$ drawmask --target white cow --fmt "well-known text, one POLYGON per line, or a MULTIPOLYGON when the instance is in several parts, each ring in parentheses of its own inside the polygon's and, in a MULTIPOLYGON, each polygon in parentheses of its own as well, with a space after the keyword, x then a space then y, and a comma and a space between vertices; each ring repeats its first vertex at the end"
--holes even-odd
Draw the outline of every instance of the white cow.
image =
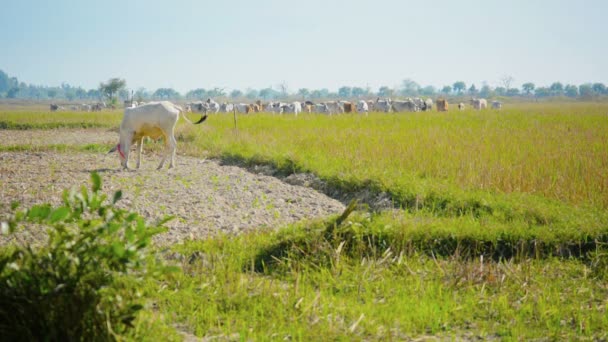
POLYGON ((220 106, 220 111, 223 112, 228 113, 233 111, 234 109, 234 105, 230 103, 222 103, 220 106))
POLYGON ((417 112, 419 109, 415 102, 410 99, 406 99, 408 100, 402 101, 396 100, 391 102, 391 107, 394 112, 417 112))
POLYGON ((336 113, 344 113, 344 108, 342 103, 334 101, 328 101, 324 103, 326 111, 329 115, 336 113))
POLYGON ((470 102, 473 108, 477 110, 486 109, 487 107, 487 103, 486 99, 476 99, 474 98, 470 100, 470 102))
POLYGON ((357 105, 357 111, 360 113, 364 113, 367 115, 368 115, 369 109, 368 103, 366 101, 362 100, 360 100, 357 105))
POLYGON ((295 113, 295 117, 296 116, 302 111, 302 107, 300 102, 296 101, 295 102, 288 104, 284 104, 280 105, 279 113, 295 113))
POLYGON ((380 100, 380 98, 377 98, 376 102, 374 104, 374 111, 376 111, 389 112, 392 106, 391 105, 392 102, 390 98, 384 99, 385 100, 380 100))
MULTIPOLYGON (((169 168, 173 168, 177 142, 174 135, 174 129, 181 112, 187 122, 193 123, 183 114, 183 108, 168 101, 162 101, 160 102, 153 102, 134 108, 125 108, 123 119, 120 126, 119 143, 108 152, 109 153, 117 151, 123 168, 128 169, 128 163, 131 146, 138 144, 137 168, 141 167, 140 166, 144 137, 149 137, 155 140, 162 137, 168 147, 167 151, 164 155, 157 169, 161 169, 164 165, 166 158, 170 154, 170 161, 169 168)), ((208 117, 204 114, 199 121, 194 124, 200 124, 208 117)))
POLYGON ((247 113, 251 110, 247 107, 249 107, 249 105, 244 103, 237 103, 239 104, 234 104, 234 108, 236 109, 236 112, 241 113, 247 113))
POLYGON ((208 111, 212 113, 218 113, 220 110, 220 105, 216 102, 210 98, 208 98, 206 102, 207 103, 208 111))
POLYGON ((494 109, 498 109, 498 110, 502 108, 502 102, 498 101, 493 101, 492 104, 492 108, 494 109))
POLYGON ((462 102, 461 101, 458 105, 458 109, 462 111, 463 110, 465 110, 465 104, 462 102))

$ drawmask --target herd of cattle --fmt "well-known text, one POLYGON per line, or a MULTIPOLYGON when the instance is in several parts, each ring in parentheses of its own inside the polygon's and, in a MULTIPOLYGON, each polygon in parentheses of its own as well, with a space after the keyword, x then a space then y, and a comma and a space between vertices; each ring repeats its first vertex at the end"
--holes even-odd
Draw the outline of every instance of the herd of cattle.
MULTIPOLYGON (((161 138, 165 141, 167 148, 163 154, 158 169, 163 167, 168 157, 170 159, 169 168, 173 167, 177 144, 174 133, 175 126, 180 116, 190 123, 197 124, 204 122, 209 113, 214 113, 236 111, 243 113, 256 112, 293 113, 297 114, 303 111, 325 113, 331 114, 336 113, 354 112, 367 113, 371 111, 392 112, 399 112, 406 111, 411 112, 432 110, 433 104, 432 99, 409 99, 402 101, 396 101, 378 98, 374 101, 359 101, 355 104, 347 101, 332 101, 315 104, 309 101, 288 103, 274 102, 263 104, 259 101, 254 104, 220 104, 211 99, 196 102, 188 103, 185 108, 167 101, 151 102, 143 104, 132 101, 125 103, 124 115, 120 126, 119 141, 109 152, 117 152, 123 168, 128 168, 130 152, 133 147, 138 146, 137 162, 136 167, 140 168, 142 149, 145 137, 149 137, 155 140, 161 138), (184 114, 186 112, 195 112, 203 114, 196 123, 191 122, 184 114)), ((487 109, 487 101, 483 99, 471 99, 471 105, 476 109, 487 109)), ((438 111, 448 111, 448 104, 445 99, 438 99, 435 104, 438 111)), ((492 106, 498 110, 501 106, 500 102, 495 101, 492 106)), ((458 109, 464 109, 464 103, 458 103, 458 109)))
MULTIPOLYGON (((210 98, 205 101, 190 102, 185 105, 185 111, 203 113, 227 113, 235 111, 239 113, 267 112, 280 114, 287 113, 293 113, 297 116, 301 112, 311 113, 336 114, 357 112, 366 114, 370 112, 407 112, 430 111, 435 106, 437 111, 449 111, 449 105, 447 99, 437 99, 435 104, 432 99, 410 98, 403 100, 393 100, 389 98, 370 100, 360 100, 356 102, 344 101, 327 101, 316 103, 309 101, 297 102, 273 102, 263 103, 259 100, 252 104, 242 103, 219 103, 210 98)), ((92 104, 69 105, 69 109, 91 112, 100 111, 105 108, 116 109, 112 106, 108 107, 103 101, 92 104)), ((486 109, 488 107, 487 100, 472 98, 469 104, 476 110, 486 109)), ((142 106, 146 102, 124 101, 125 108, 130 108, 142 106)), ((65 107, 54 104, 50 104, 50 111, 65 110, 65 107)), ((492 101, 492 109, 501 109, 503 104, 499 101, 492 101)), ((464 110, 466 106, 462 101, 457 106, 459 110, 464 110)))
MULTIPOLYGON (((267 112, 283 114, 284 113, 293 113, 296 115, 302 112, 313 113, 334 114, 358 112, 358 113, 381 112, 409 112, 428 111, 432 110, 435 104, 438 111, 448 111, 449 107, 446 99, 438 99, 434 105, 433 99, 410 98, 403 100, 393 100, 389 98, 372 100, 360 100, 354 103, 349 101, 327 101, 318 103, 314 103, 310 101, 299 102, 297 101, 289 103, 283 102, 275 102, 263 103, 257 100, 254 104, 238 103, 218 103, 210 98, 205 101, 199 101, 186 104, 186 110, 190 112, 209 113, 226 113, 235 111, 241 113, 267 112)), ((473 98, 469 101, 473 108, 479 110, 487 108, 487 100, 473 98)), ((498 101, 492 101, 492 108, 497 109, 502 109, 502 103, 498 101)), ((465 110, 465 104, 461 102, 458 105, 459 110, 465 110)))

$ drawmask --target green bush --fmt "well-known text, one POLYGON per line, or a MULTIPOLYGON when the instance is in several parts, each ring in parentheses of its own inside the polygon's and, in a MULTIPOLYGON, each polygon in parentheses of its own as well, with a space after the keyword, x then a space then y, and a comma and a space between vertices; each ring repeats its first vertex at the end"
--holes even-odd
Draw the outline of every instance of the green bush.
POLYGON ((115 193, 111 203, 101 191, 101 180, 98 174, 92 173, 92 192, 83 187, 80 191, 64 192, 63 205, 55 208, 47 204, 34 206, 27 210, 18 211, 15 204, 13 216, 6 222, 2 222, 2 233, 7 234, 13 232, 24 224, 40 224, 49 227, 47 244, 39 248, 25 247, 13 247, 0 255, 0 335, 4 340, 97 341, 115 340, 130 328, 137 312, 142 309, 137 289, 137 284, 149 277, 169 272, 171 269, 160 264, 149 254, 148 249, 152 237, 165 229, 163 225, 169 218, 152 226, 147 225, 141 216, 116 207, 116 203, 121 197, 121 191, 115 193))

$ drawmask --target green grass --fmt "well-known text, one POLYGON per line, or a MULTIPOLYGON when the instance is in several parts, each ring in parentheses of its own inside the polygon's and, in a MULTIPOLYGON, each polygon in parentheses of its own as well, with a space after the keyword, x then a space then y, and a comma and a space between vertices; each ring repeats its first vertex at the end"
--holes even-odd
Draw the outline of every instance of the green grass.
MULTIPOLYGON (((508 104, 502 111, 427 113, 351 115, 239 115, 236 132, 232 115, 213 115, 202 125, 177 124, 178 152, 200 157, 217 157, 228 163, 273 165, 279 173, 312 172, 327 182, 330 188, 349 195, 362 189, 388 193, 399 210, 376 213, 356 212, 337 226, 334 218, 284 227, 276 232, 260 232, 234 236, 220 236, 172 247, 180 255, 183 272, 162 280, 150 281, 142 291, 149 298, 148 311, 137 323, 134 339, 175 338, 172 322, 199 336, 262 340, 400 340, 430 335, 456 339, 482 338, 571 340, 606 339, 608 280, 608 104, 600 103, 508 104)), ((118 126, 121 114, 43 113, 3 112, 0 117, 6 128, 43 129, 77 124, 108 128, 118 126)), ((105 152, 109 146, 93 145, 74 146, 43 146, 36 149, 105 152)), ((0 150, 23 151, 33 147, 17 145, 0 150)))
POLYGON ((198 336, 237 336, 241 339, 265 340, 290 338, 297 340, 399 340, 428 335, 458 339, 495 337, 511 339, 549 338, 554 339, 606 338, 605 327, 608 321, 605 303, 607 292, 604 279, 592 267, 580 261, 552 259, 512 261, 497 263, 480 259, 465 261, 458 258, 435 258, 425 255, 404 255, 397 249, 372 249, 377 255, 363 255, 348 249, 349 240, 320 240, 308 235, 305 227, 294 227, 281 233, 251 234, 235 237, 218 237, 207 241, 190 243, 173 248, 185 257, 181 265, 184 272, 171 281, 160 284, 150 282, 148 291, 161 313, 183 323, 198 336), (299 235, 302 240, 291 245, 292 250, 261 269, 256 268, 257 258, 270 248, 287 241, 286 236, 299 235))

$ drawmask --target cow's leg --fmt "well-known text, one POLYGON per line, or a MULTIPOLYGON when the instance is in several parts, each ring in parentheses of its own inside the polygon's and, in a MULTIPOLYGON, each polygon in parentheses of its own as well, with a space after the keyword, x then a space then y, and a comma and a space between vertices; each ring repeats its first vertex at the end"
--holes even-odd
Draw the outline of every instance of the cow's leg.
POLYGON ((139 143, 138 150, 138 155, 136 167, 138 169, 140 168, 141 160, 141 156, 143 148, 144 138, 143 135, 139 143))
POLYGON ((173 134, 172 134, 170 138, 170 147, 171 151, 169 168, 173 168, 174 166, 174 161, 176 152, 176 148, 177 144, 176 140, 173 134))

